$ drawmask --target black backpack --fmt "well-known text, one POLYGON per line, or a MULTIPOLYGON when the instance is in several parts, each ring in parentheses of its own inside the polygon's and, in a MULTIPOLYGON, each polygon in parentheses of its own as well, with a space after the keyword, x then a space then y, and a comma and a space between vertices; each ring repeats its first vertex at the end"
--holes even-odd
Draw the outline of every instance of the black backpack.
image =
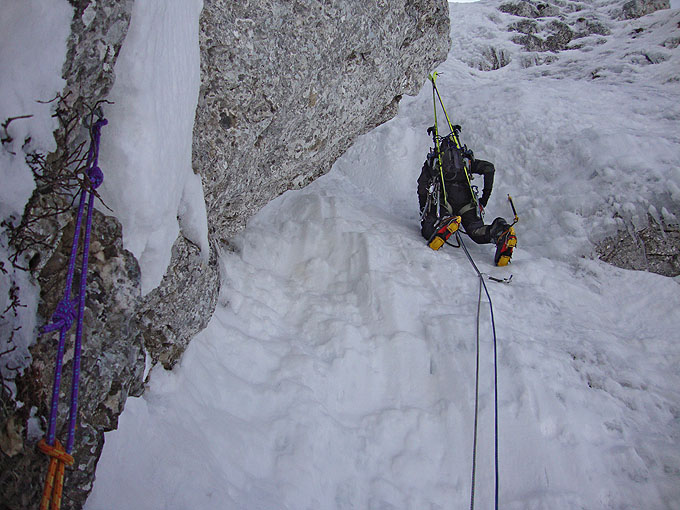
MULTIPOLYGON (((464 150, 457 147, 451 135, 441 138, 440 146, 442 167, 445 183, 448 185, 454 183, 467 183, 464 167, 464 150)), ((439 168, 435 160, 435 170, 439 168)))

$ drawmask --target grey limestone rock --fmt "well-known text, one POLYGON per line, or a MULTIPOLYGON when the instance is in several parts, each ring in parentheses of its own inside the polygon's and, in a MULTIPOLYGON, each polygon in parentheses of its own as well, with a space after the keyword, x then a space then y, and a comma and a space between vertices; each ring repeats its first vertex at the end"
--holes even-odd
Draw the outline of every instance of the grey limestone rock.
POLYGON ((650 217, 648 226, 639 230, 620 231, 617 235, 603 240, 596 249, 600 259, 613 265, 626 269, 649 271, 666 276, 673 277, 680 275, 680 228, 676 225, 659 224, 650 217))
POLYGON ((217 260, 214 249, 207 263, 202 261, 199 248, 180 235, 172 248, 172 263, 165 274, 160 286, 145 296, 137 312, 137 321, 142 329, 144 344, 153 364, 160 363, 167 369, 171 369, 179 359, 193 337, 206 326, 216 306, 219 287, 219 274, 217 260))
POLYGON ((624 19, 632 19, 641 17, 661 9, 670 9, 670 0, 630 0, 623 4, 621 11, 620 17, 624 19))
POLYGON ((520 36, 514 36, 511 40, 515 43, 523 46, 526 51, 531 52, 538 52, 545 51, 545 40, 533 34, 525 34, 520 36))
POLYGON ((249 1, 205 0, 200 22, 201 85, 193 138, 193 167, 202 179, 206 199, 211 255, 209 264, 201 265, 191 244, 180 237, 174 247, 172 261, 161 285, 146 297, 139 313, 146 345, 153 360, 171 368, 191 338, 207 324, 216 304, 219 283, 216 250, 230 249, 230 237, 244 227, 247 220, 265 204, 288 189, 302 187, 329 170, 332 164, 351 144, 356 137, 394 116, 402 93, 416 94, 430 71, 446 57, 450 45, 448 7, 444 0, 421 0, 368 2, 304 0, 285 2, 271 0, 249 1))
POLYGON ((502 12, 525 18, 537 18, 554 16, 558 15, 560 11, 559 7, 546 2, 538 2, 527 0, 522 0, 518 2, 510 2, 502 4, 499 8, 502 12))
POLYGON ((151 360, 172 368, 193 336, 205 327, 215 308, 219 286, 216 252, 231 248, 230 238, 265 204, 288 189, 300 188, 326 172, 357 136, 392 118, 403 93, 415 94, 423 84, 428 72, 445 59, 450 45, 448 7, 444 0, 421 0, 368 2, 303 0, 284 2, 269 0, 234 2, 223 0, 205 0, 200 22, 201 86, 193 137, 193 167, 202 179, 206 201, 211 252, 209 264, 201 263, 195 247, 180 235, 173 248, 171 263, 161 285, 145 297, 137 315, 151 360))
MULTIPOLYGON (((569 0, 562 0, 551 3, 538 3, 528 0, 524 0, 518 3, 507 3, 500 6, 498 10, 523 18, 508 24, 507 31, 520 33, 510 38, 513 42, 524 47, 526 52, 549 52, 556 53, 577 47, 571 42, 593 35, 607 36, 611 34, 610 24, 611 20, 604 19, 595 9, 579 2, 573 2, 569 0)), ((532 60, 523 59, 527 64, 532 60)))
POLYGON ((469 66, 476 68, 482 71, 490 71, 499 69, 508 65, 512 59, 509 53, 503 49, 490 46, 485 46, 476 57, 467 62, 469 66))
MULTIPOLYGON (((145 358, 141 335, 130 311, 136 309, 140 300, 140 274, 138 265, 132 254, 123 249, 120 224, 113 218, 95 212, 91 240, 81 365, 78 421, 73 454, 78 467, 67 471, 63 508, 80 508, 90 491, 97 461, 103 445, 103 432, 116 429, 118 417, 128 396, 142 394, 145 358)), ((0 456, 0 486, 3 496, 3 508, 37 508, 47 468, 47 457, 37 451, 36 444, 41 437, 27 434, 29 419, 44 432, 47 427, 58 332, 40 336, 31 349, 32 363, 16 381, 18 400, 24 404, 15 413, 24 427, 21 447, 15 456, 0 456)), ((64 277, 68 264, 75 221, 71 221, 64 229, 56 250, 40 270, 38 277, 41 287, 41 302, 39 310, 45 324, 64 293, 64 277)), ((69 410, 75 325, 67 335, 57 425, 57 437, 64 441, 69 410)), ((77 269, 74 280, 74 288, 78 287, 80 276, 77 269)))
POLYGON ((230 237, 244 227, 247 220, 265 204, 288 189, 301 188, 329 170, 334 161, 351 145, 353 139, 394 116, 402 93, 416 94, 430 71, 446 57, 450 45, 448 7, 444 0, 421 0, 368 2, 303 0, 284 2, 269 0, 234 2, 223 0, 206 0, 200 21, 201 85, 193 138, 193 167, 202 179, 206 199, 211 255, 209 264, 201 265, 191 244, 180 237, 174 247, 172 261, 161 285, 146 297, 139 313, 146 345, 154 362, 160 362, 167 368, 173 366, 192 337, 205 326, 215 308, 219 284, 216 250, 230 249, 230 237))
MULTIPOLYGON (((523 47, 525 54, 518 59, 521 66, 526 67, 552 63, 560 60, 559 54, 564 51, 574 51, 587 52, 602 44, 606 44, 616 28, 627 26, 627 20, 641 17, 669 7, 669 0, 617 0, 609 3, 592 1, 556 0, 547 0, 541 3, 534 0, 520 0, 502 3, 497 9, 509 16, 500 16, 509 32, 514 32, 508 39, 514 43, 523 47), (549 52, 553 55, 541 55, 549 52)), ((617 74, 622 67, 630 64, 639 67, 656 64, 668 60, 671 55, 666 49, 674 49, 678 43, 677 38, 671 37, 659 42, 660 48, 650 48, 643 51, 635 50, 629 52, 614 66, 607 70, 610 76, 617 74)), ((646 35, 650 27, 636 23, 631 28, 630 37, 634 39, 646 35)), ((581 76, 597 80, 604 75, 599 68, 581 76)), ((473 67, 481 68, 477 62, 468 62, 473 67)), ((549 69, 543 72, 550 74, 549 69)))
POLYGON ((574 33, 566 23, 555 20, 548 23, 547 27, 546 27, 550 34, 545 41, 545 46, 548 51, 552 51, 554 52, 563 50, 568 48, 569 42, 574 38, 574 33))
POLYGON ((508 31, 516 31, 525 34, 534 34, 539 31, 539 27, 538 23, 534 20, 530 19, 522 19, 522 20, 512 23, 508 26, 508 31))
MULTIPOLYGON (((512 41, 523 46, 526 51, 536 51, 541 52, 545 51, 556 52, 567 49, 569 44, 574 37, 574 31, 565 23, 554 19, 541 28, 549 35, 543 38, 530 32, 513 37, 512 41)), ((511 31, 514 28, 510 27, 511 31)))
POLYGON ((71 26, 71 34, 68 46, 68 52, 63 71, 63 75, 74 89, 85 91, 87 95, 104 96, 113 84, 114 78, 112 73, 114 64, 128 29, 132 7, 134 0, 121 0, 114 2, 99 0, 69 0, 74 7, 74 15, 71 26))
POLYGON ((579 17, 573 27, 574 33, 573 39, 587 37, 594 34, 597 35, 606 36, 611 34, 610 28, 602 21, 591 16, 587 17, 579 17))
POLYGON ((282 2, 270 0, 235 2, 224 0, 206 0, 201 18, 201 88, 194 132, 194 168, 202 177, 206 196, 211 240, 219 245, 227 245, 229 237, 244 226, 247 219, 266 203, 288 189, 302 187, 329 170, 331 165, 350 145, 356 137, 394 116, 401 95, 417 93, 429 72, 446 57, 450 43, 447 2, 440 0, 383 0, 375 2, 300 0, 282 2))

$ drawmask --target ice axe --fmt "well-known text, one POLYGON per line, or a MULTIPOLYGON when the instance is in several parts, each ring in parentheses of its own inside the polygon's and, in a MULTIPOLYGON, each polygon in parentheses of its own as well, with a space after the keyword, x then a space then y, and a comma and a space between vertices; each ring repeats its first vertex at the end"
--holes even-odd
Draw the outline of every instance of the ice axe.
POLYGON ((517 214, 516 209, 514 205, 512 197, 508 193, 508 200, 510 203, 514 216, 514 220, 512 224, 512 225, 516 224, 519 220, 519 218, 517 214))

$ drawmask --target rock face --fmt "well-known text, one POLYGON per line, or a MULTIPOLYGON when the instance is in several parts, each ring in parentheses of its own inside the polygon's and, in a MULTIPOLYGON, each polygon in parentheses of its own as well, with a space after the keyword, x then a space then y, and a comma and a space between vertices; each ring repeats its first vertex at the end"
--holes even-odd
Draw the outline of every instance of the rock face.
MULTIPOLYGON (((81 381, 79 395, 79 413, 73 453, 77 467, 67 471, 63 508, 81 508, 91 489, 96 464, 103 446, 103 433, 116 428, 119 416, 129 395, 139 396, 142 392, 145 358, 141 334, 130 311, 136 309, 140 300, 140 270, 132 254, 123 249, 120 224, 114 219, 95 212, 91 242, 81 364, 81 381)), ((37 508, 45 477, 48 461, 47 457, 37 451, 35 445, 43 434, 37 435, 29 429, 21 432, 26 434, 23 448, 13 457, 1 456, 2 474, 0 478, 5 508, 37 508)), ((58 333, 44 334, 30 350, 34 361, 17 380, 18 398, 25 405, 14 414, 20 418, 15 427, 31 421, 45 432, 47 425, 58 333)), ((75 221, 65 227, 57 249, 40 271, 41 297, 40 314, 49 317, 62 297, 75 221)), ((67 434, 75 327, 71 327, 66 343, 57 426, 57 437, 63 441, 67 434)), ((74 282, 79 282, 80 274, 76 271, 74 282)))
MULTIPOLYGON (((580 2, 537 2, 530 0, 523 0, 516 3, 506 3, 498 7, 501 11, 524 19, 511 24, 508 29, 523 34, 513 37, 513 42, 524 46, 525 50, 531 52, 558 52, 570 48, 571 41, 595 34, 605 36, 610 34, 610 30, 606 25, 605 20, 599 19, 588 6, 580 2)), ((630 19, 643 16, 661 9, 667 9, 671 6, 667 0, 632 0, 619 7, 613 7, 612 18, 630 19)))
POLYGON ((272 0, 236 2, 228 0, 206 0, 201 18, 201 70, 202 82, 194 134, 194 167, 202 177, 206 196, 211 238, 218 243, 227 245, 229 236, 244 226, 246 220, 265 203, 288 189, 302 187, 328 170, 332 164, 351 144, 354 138, 394 116, 401 94, 417 94, 428 73, 447 56, 449 45, 448 4, 442 0, 395 0, 374 2, 302 0, 287 2, 272 0))
POLYGON ((661 9, 670 9, 670 0, 630 0, 623 5, 621 13, 621 17, 625 19, 634 19, 654 12, 661 9))
POLYGON ((226 0, 205 0, 200 22, 201 85, 193 138, 193 168, 201 176, 206 199, 211 255, 209 265, 201 263, 192 244, 180 236, 173 249, 173 257, 162 284, 145 298, 139 317, 144 329, 145 344, 153 360, 171 369, 192 337, 205 326, 216 305, 219 283, 216 251, 232 248, 229 241, 262 206, 288 189, 301 188, 326 172, 357 136, 394 117, 402 94, 417 94, 429 71, 446 58, 450 46, 448 8, 445 0, 420 0, 371 2, 302 0, 283 2, 275 0, 236 2, 226 0))
MULTIPOLYGON (((568 0, 547 1, 521 0, 520 1, 503 3, 498 9, 503 12, 520 17, 533 19, 559 16, 566 13, 587 10, 593 2, 583 2, 568 0)), ((616 7, 617 2, 612 2, 613 6, 611 13, 615 18, 624 19, 632 19, 641 17, 661 9, 670 9, 670 0, 629 0, 616 7)))
POLYGON ((598 245, 597 250, 600 259, 620 268, 653 272, 664 276, 675 277, 680 275, 680 226, 660 224, 650 217, 648 226, 640 230, 620 231, 616 236, 606 239, 598 245))
POLYGON ((228 0, 205 0, 200 22, 201 86, 194 130, 193 151, 193 170, 201 176, 205 193, 211 251, 210 264, 203 266, 187 241, 180 238, 173 250, 173 257, 163 283, 147 298, 140 316, 144 326, 145 343, 154 361, 161 361, 167 369, 174 365, 191 337, 205 326, 215 307, 219 287, 216 250, 230 249, 229 237, 244 227, 248 218, 275 197, 289 189, 302 187, 326 172, 357 136, 394 117, 402 94, 417 94, 428 72, 445 59, 450 45, 448 7, 445 0, 418 0, 373 2, 301 0, 290 2, 271 0, 236 2, 228 0))
MULTIPOLYGON (((202 83, 194 131, 193 166, 203 181, 208 217, 211 255, 207 264, 198 257, 198 248, 180 235, 173 248, 172 261, 160 286, 142 298, 139 269, 134 257, 122 247, 122 233, 117 220, 96 212, 93 227, 82 365, 79 415, 74 454, 77 469, 67 472, 63 509, 81 508, 90 491, 105 432, 115 428, 127 396, 142 394, 145 356, 172 369, 193 336, 205 326, 214 310, 219 286, 218 251, 232 248, 229 240, 261 206, 288 189, 299 188, 326 172, 356 137, 394 116, 402 94, 417 94, 429 71, 446 58, 450 44, 447 0, 379 0, 375 2, 303 0, 205 0, 200 25, 202 83)), ((106 98, 115 78, 113 69, 129 25, 133 0, 71 0, 74 13, 63 76, 68 81, 60 104, 64 114, 62 127, 55 135, 59 149, 46 161, 58 161, 88 138, 81 121, 96 102, 106 98)), ((54 334, 39 337, 31 352, 33 359, 16 380, 18 404, 0 414, 0 443, 12 446, 0 454, 0 509, 37 508, 48 460, 34 448, 46 427, 56 346, 54 334)), ((41 323, 46 323, 63 293, 63 283, 73 229, 71 213, 38 222, 46 246, 25 252, 41 288, 41 323)), ((61 402, 68 403, 73 339, 67 340, 61 402)), ((29 214, 40 215, 50 198, 44 189, 35 192, 29 214)), ((59 437, 64 437, 63 423, 68 411, 60 406, 59 437)))
POLYGON ((212 248, 209 263, 203 263, 199 255, 200 249, 180 235, 173 246, 171 263, 160 286, 145 296, 136 313, 136 321, 142 329, 145 347, 153 363, 161 363, 165 369, 171 369, 180 358, 192 338, 206 326, 216 307, 219 288, 219 273, 216 252, 212 248))

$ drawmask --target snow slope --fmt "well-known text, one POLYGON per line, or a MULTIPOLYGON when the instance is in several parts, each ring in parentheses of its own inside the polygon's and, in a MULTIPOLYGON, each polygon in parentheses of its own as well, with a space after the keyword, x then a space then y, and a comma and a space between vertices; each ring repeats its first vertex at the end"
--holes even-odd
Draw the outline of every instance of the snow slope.
MULTIPOLYGON (((217 313, 171 373, 155 367, 144 397, 129 400, 116 431, 109 433, 87 509, 444 509, 469 505, 474 407, 475 325, 479 281, 461 250, 430 251, 419 236, 415 181, 430 142, 424 129, 432 122, 431 88, 425 86, 419 97, 403 99, 398 117, 361 138, 327 175, 303 190, 289 192, 262 209, 237 240, 238 250, 222 255, 223 281, 217 313)), ((596 240, 651 211, 670 219, 680 211, 680 86, 671 79, 678 51, 655 69, 621 58, 635 24, 671 31, 680 20, 678 11, 659 12, 638 21, 617 22, 607 42, 590 51, 573 50, 552 64, 524 69, 493 2, 451 6, 453 49, 441 71, 440 87, 453 121, 463 125, 463 139, 482 158, 496 162, 497 178, 487 217, 511 214, 504 195, 512 192, 520 214, 518 250, 509 269, 492 267, 492 247, 466 243, 482 271, 503 277, 514 274, 511 285, 489 283, 498 335, 500 502, 506 509, 680 509, 680 324, 678 279, 618 269, 586 257, 596 240), (480 40, 512 50, 513 62, 501 70, 483 73, 464 63, 475 57, 480 40), (593 51, 601 52, 597 64, 605 77, 590 80, 593 51)), ((478 509, 493 506, 493 362, 489 308, 482 306, 480 428, 476 500, 478 509)))

